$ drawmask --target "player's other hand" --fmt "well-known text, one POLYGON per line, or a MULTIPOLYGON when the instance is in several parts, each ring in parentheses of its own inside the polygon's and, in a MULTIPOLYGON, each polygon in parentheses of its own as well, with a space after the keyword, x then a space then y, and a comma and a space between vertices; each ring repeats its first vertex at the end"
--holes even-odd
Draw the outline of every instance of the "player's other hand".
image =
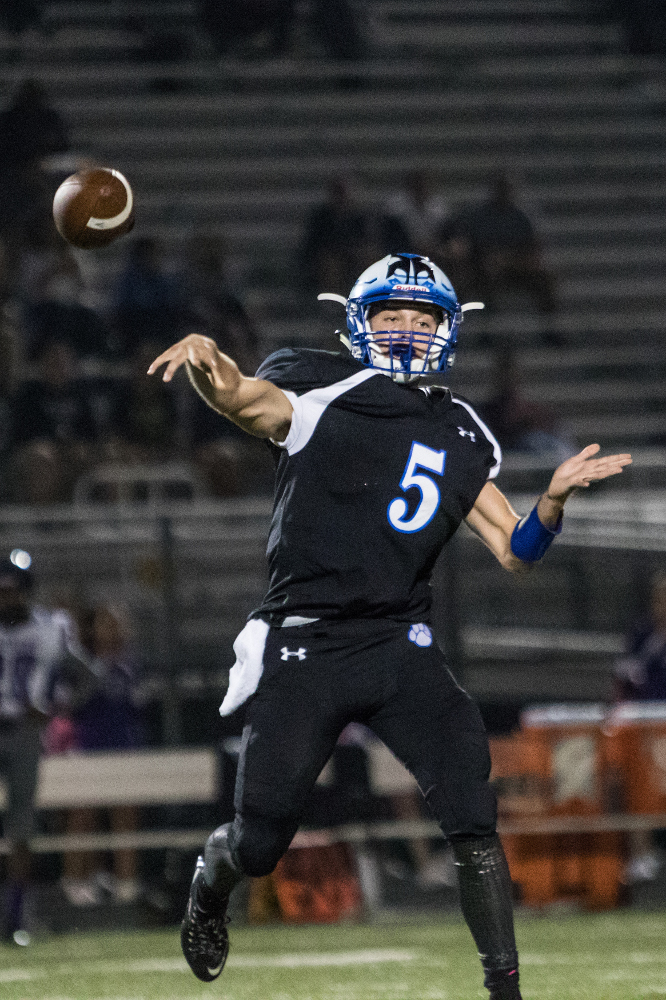
POLYGON ((217 392, 235 392, 242 377, 236 364, 231 358, 221 353, 212 339, 199 334, 190 334, 161 354, 149 367, 147 374, 152 376, 161 366, 166 365, 162 378, 164 382, 170 382, 180 367, 188 364, 202 372, 217 392))
POLYGON ((565 461, 556 469, 547 491, 547 496, 554 501, 563 503, 575 488, 587 488, 591 483, 621 473, 624 467, 632 462, 631 454, 620 454, 602 457, 597 457, 600 450, 600 444, 591 444, 586 447, 578 454, 565 461))

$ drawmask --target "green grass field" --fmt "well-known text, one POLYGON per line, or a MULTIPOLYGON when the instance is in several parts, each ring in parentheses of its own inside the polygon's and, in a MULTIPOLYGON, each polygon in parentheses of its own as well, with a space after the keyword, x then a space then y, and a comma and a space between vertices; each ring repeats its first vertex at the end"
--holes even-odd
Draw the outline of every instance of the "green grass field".
MULTIPOLYGON (((62 936, 36 942, 28 949, 0 945, 0 997, 12 1000, 185 1000, 221 997, 225 1000, 467 1000, 488 995, 482 988, 478 962, 465 925, 453 920, 446 922, 327 927, 232 929, 232 951, 223 976, 209 987, 194 978, 181 958, 177 931, 62 936)), ((556 998, 560 1000, 638 1000, 666 996, 666 914, 625 913, 554 918, 519 917, 517 927, 522 960, 523 998, 556 998)))

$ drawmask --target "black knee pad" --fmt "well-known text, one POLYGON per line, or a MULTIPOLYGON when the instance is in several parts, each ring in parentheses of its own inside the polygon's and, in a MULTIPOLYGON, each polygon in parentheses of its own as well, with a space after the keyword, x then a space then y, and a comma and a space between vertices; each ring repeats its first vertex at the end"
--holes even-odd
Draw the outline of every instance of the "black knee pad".
POLYGON ((241 817, 236 817, 233 836, 236 855, 244 872, 249 876, 258 877, 270 874, 288 848, 298 828, 298 821, 287 818, 276 819, 245 812, 241 817))

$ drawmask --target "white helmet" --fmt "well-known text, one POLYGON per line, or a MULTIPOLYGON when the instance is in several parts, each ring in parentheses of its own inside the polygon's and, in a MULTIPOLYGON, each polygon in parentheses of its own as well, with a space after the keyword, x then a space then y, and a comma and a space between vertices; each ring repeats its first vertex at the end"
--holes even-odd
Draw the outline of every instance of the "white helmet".
POLYGON ((434 373, 444 371, 453 364, 458 328, 462 318, 462 311, 453 288, 443 271, 427 258, 407 253, 396 253, 387 256, 364 271, 354 285, 346 304, 349 349, 354 357, 366 366, 389 372, 394 381, 405 383, 419 380, 434 373), (436 333, 427 337, 420 333, 394 330, 370 330, 369 315, 372 306, 384 302, 423 303, 442 311, 436 333))

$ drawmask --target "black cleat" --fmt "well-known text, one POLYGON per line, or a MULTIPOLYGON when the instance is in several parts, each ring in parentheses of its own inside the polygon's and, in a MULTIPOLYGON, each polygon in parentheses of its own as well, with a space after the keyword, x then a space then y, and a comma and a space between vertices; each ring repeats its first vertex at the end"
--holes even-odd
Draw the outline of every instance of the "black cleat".
POLYGON ((219 976, 223 969, 227 958, 229 947, 226 910, 228 898, 218 898, 203 880, 204 859, 199 857, 192 882, 187 908, 181 927, 181 945, 183 953, 192 971, 201 981, 211 982, 219 976))

